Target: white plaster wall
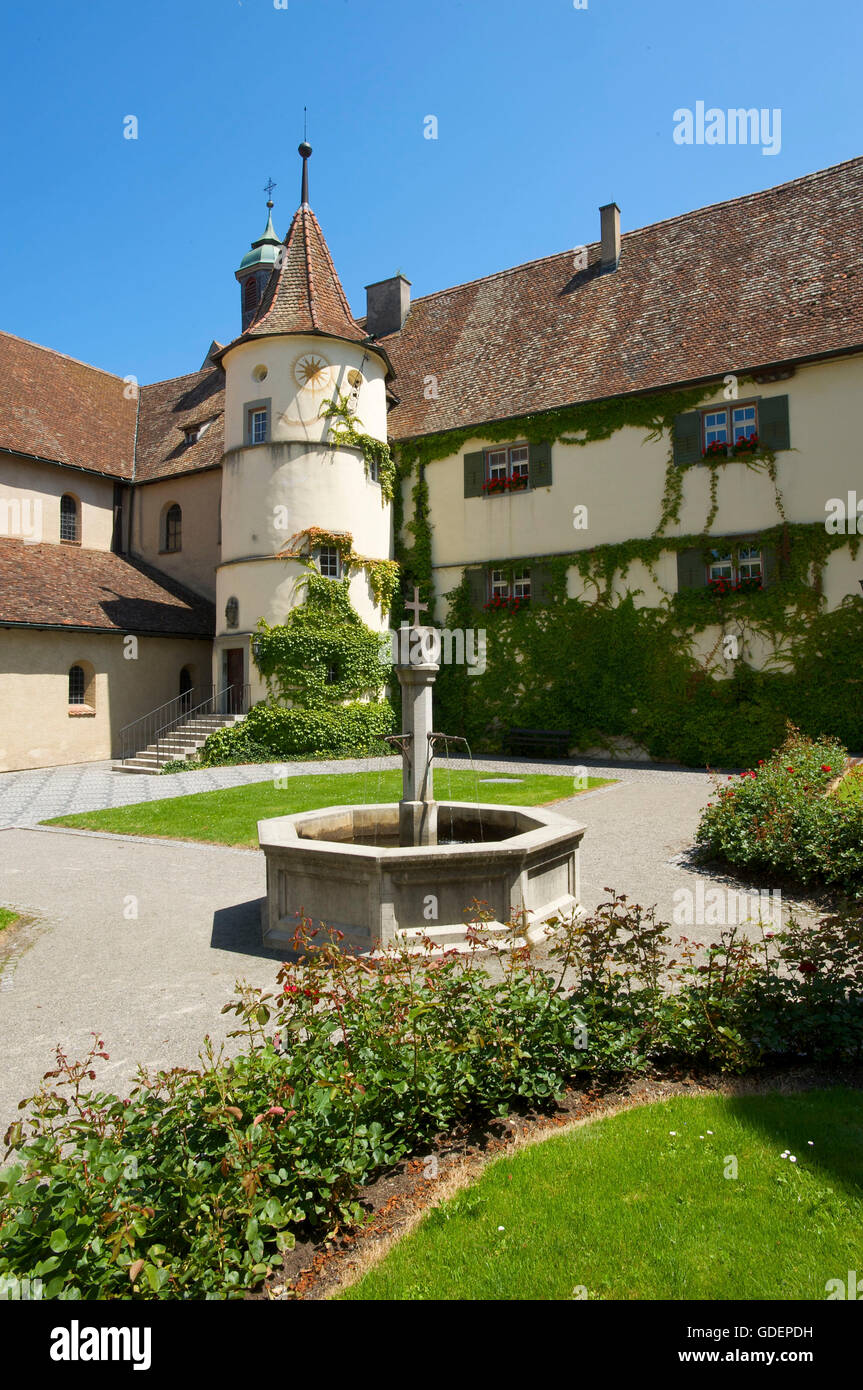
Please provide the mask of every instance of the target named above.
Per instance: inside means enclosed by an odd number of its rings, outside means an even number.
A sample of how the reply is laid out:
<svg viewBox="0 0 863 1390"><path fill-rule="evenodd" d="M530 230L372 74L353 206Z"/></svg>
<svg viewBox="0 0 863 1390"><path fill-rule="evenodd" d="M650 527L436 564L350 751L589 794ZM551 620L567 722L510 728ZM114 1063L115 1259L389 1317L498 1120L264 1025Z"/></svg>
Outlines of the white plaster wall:
<svg viewBox="0 0 863 1390"><path fill-rule="evenodd" d="M191 638L139 637L137 660L125 659L123 635L48 630L0 628L0 707L4 712L0 733L0 771L80 763L117 757L120 753L119 730L179 694L180 669L190 664L195 684L206 684L211 680L211 641ZM95 667L93 713L70 712L68 701L68 668L83 661Z"/></svg>
<svg viewBox="0 0 863 1390"><path fill-rule="evenodd" d="M463 481L463 455L490 445L480 435L466 442L456 455L430 464L426 470L433 526L433 558L436 566L459 568L468 563L543 554L556 554L650 535L659 521L669 443L667 437L649 442L644 431L624 427L607 440L581 446L556 443L552 450L552 487L524 493L465 499ZM778 479L789 521L817 521L825 518L827 500L856 488L863 497L855 403L863 390L863 355L800 368L789 381L740 388L740 399L788 394L792 449L777 454ZM721 469L714 534L732 534L775 525L778 521L771 479L735 461ZM686 470L679 526L670 530L671 534L700 533L709 511L710 469L696 467ZM588 530L573 529L574 507L588 506ZM711 400L722 402L721 388Z"/></svg>
<svg viewBox="0 0 863 1390"><path fill-rule="evenodd" d="M13 534L15 515L20 516L28 527L23 537L37 542L60 543L60 497L69 492L79 501L80 543L86 549L110 551L113 532L113 512L114 480L100 476L13 455L0 454L0 502L17 503L19 508L0 506L0 536ZM29 519L38 522L38 535Z"/></svg>
<svg viewBox="0 0 863 1390"><path fill-rule="evenodd" d="M385 366L380 358L360 345L315 335L293 335L259 339L233 348L223 360L226 373L225 449L242 446L245 442L244 411L247 403L268 397L272 402L271 438L275 440L302 439L308 442L319 442L327 437L328 421L319 417L321 403L352 390L346 376L351 369L361 370L364 379L359 391L356 415L366 433L380 440L386 440L387 419L385 387ZM327 366L326 380L320 390L301 385L297 378L297 363L310 354L320 358ZM262 382L254 375L257 368L266 368L267 376Z"/></svg>
<svg viewBox="0 0 863 1390"><path fill-rule="evenodd" d="M220 557L219 532L220 518L221 471L217 469L163 480L137 487L134 499L132 552L194 591L212 600L216 597L216 570ZM176 502L182 509L182 549L169 553L162 550L162 516L166 507Z"/></svg>

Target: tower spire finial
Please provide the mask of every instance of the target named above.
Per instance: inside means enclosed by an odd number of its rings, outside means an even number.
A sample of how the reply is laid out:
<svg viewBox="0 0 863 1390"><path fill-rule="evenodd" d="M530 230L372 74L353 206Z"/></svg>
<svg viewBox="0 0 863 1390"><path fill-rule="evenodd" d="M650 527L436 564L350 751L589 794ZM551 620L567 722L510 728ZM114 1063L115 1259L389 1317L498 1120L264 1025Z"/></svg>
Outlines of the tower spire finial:
<svg viewBox="0 0 863 1390"><path fill-rule="evenodd" d="M301 206L309 206L308 175L308 160L312 153L312 148L307 139L308 128L307 113L308 108L304 107L304 139L297 149L303 160L302 171Z"/></svg>
<svg viewBox="0 0 863 1390"><path fill-rule="evenodd" d="M264 186L264 190L268 195L267 207L271 210L274 205L272 199L272 191L277 185L277 183L273 181L271 177L268 177L268 183Z"/></svg>

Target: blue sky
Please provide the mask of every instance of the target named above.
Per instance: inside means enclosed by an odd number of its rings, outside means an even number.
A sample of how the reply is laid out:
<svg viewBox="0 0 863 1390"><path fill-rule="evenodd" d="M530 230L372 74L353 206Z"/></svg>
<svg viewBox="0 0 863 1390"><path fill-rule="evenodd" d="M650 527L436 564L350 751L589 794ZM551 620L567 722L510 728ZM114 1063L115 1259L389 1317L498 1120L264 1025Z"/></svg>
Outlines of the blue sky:
<svg viewBox="0 0 863 1390"><path fill-rule="evenodd" d="M859 61L863 45L863 6L856 0L739 0L588 0L584 10L567 0L288 0L284 10L269 0L6 0L0 23L4 67L0 99L2 174L0 327L144 383L197 369L213 336L225 342L239 331L239 290L232 273L265 221L264 183L274 178L276 231L283 237L298 202L303 105L309 108L311 198L355 314L364 313L364 285L400 270L412 281L414 297L598 238L598 205L616 199L624 231L811 172L861 153ZM673 140L674 112L702 100L710 108L781 108L781 151L765 156L759 146L679 145ZM127 115L138 117L138 140L122 138ZM438 139L424 139L424 119L438 119Z"/></svg>

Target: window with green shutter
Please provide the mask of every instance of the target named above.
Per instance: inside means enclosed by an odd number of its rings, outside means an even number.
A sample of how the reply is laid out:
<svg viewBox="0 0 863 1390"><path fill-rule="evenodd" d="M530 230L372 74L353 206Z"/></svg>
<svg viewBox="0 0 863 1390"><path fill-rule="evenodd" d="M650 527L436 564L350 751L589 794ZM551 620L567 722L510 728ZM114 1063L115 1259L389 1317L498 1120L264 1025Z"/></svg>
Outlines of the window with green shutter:
<svg viewBox="0 0 863 1390"><path fill-rule="evenodd" d="M768 587L775 577L777 561L775 547L759 542L757 537L711 537L707 549L692 547L677 552L678 592L689 589L709 587L718 593L737 591L755 591Z"/></svg>
<svg viewBox="0 0 863 1390"><path fill-rule="evenodd" d="M673 424L672 437L673 461L678 466L686 466L698 462L702 454L702 428L701 411L693 411L675 415Z"/></svg>
<svg viewBox="0 0 863 1390"><path fill-rule="evenodd" d="M707 582L707 569L704 556L700 547L683 549L677 552L678 591L689 589L705 587Z"/></svg>
<svg viewBox="0 0 863 1390"><path fill-rule="evenodd" d="M464 471L464 497L483 497L485 476L485 452L481 450L465 454L463 459Z"/></svg>
<svg viewBox="0 0 863 1390"><path fill-rule="evenodd" d="M475 567L467 570L469 597L471 606L476 609L483 608L487 600L487 573L485 569Z"/></svg>
<svg viewBox="0 0 863 1390"><path fill-rule="evenodd" d="M552 482L551 444L546 441L530 445L529 454L529 476L531 488L550 487Z"/></svg>
<svg viewBox="0 0 863 1390"><path fill-rule="evenodd" d="M790 449L789 399L787 395L763 398L758 404L758 431L760 443L766 448L777 451Z"/></svg>

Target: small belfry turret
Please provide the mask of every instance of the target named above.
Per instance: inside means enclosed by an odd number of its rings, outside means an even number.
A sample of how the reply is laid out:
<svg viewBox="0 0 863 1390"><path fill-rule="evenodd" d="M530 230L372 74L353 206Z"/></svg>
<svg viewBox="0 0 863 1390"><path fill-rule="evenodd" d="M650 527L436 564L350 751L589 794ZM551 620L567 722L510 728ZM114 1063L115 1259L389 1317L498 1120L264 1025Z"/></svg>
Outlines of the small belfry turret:
<svg viewBox="0 0 863 1390"><path fill-rule="evenodd" d="M270 195L276 184L270 179L264 189L270 196L267 201L268 217L266 227L262 236L252 243L252 247L243 258L235 274L241 288L242 332L248 327L261 301L269 277L278 260L282 244L275 232L272 220L273 202Z"/></svg>

